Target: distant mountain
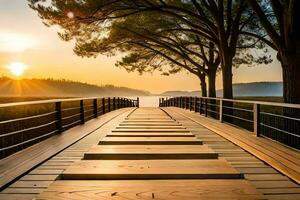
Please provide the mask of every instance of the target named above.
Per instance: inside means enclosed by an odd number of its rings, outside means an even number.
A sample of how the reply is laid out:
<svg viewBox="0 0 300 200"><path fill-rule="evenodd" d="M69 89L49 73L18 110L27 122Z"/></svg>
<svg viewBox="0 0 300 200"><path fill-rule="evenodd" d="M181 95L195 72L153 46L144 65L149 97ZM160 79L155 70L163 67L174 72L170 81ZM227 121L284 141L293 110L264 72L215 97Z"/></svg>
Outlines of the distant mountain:
<svg viewBox="0 0 300 200"><path fill-rule="evenodd" d="M112 85L108 85L100 86L84 83L66 80L42 79L28 79L16 80L6 77L0 77L0 95L3 97L13 96L18 97L23 97L27 96L34 97L88 97L95 96L93 97L104 96L146 96L151 95L149 92L125 87L117 87Z"/></svg>
<svg viewBox="0 0 300 200"><path fill-rule="evenodd" d="M283 90L283 86L282 82L254 82L250 83L241 83L233 84L233 93L235 97L252 96L282 96ZM192 92L186 91L168 91L161 94L159 95L164 96L201 96L201 91L190 91ZM217 96L221 97L223 92L222 90L218 90L217 92Z"/></svg>

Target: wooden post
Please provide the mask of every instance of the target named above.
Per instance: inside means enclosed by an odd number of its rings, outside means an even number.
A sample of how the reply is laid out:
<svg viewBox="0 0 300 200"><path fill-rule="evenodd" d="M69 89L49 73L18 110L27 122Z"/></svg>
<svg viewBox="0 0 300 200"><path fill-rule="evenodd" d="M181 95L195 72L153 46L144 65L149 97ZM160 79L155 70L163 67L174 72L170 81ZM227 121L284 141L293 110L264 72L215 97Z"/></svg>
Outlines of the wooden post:
<svg viewBox="0 0 300 200"><path fill-rule="evenodd" d="M219 106L219 121L222 122L223 122L223 101L224 100L220 99Z"/></svg>
<svg viewBox="0 0 300 200"><path fill-rule="evenodd" d="M189 97L189 108L191 112L193 108L192 107L192 97Z"/></svg>
<svg viewBox="0 0 300 200"><path fill-rule="evenodd" d="M137 106L135 107L139 108L140 104L139 106L139 97L137 97Z"/></svg>
<svg viewBox="0 0 300 200"><path fill-rule="evenodd" d="M55 117L57 122L56 123L56 127L58 131L58 133L62 133L63 132L62 121L62 108L60 100L59 102L55 102L55 109L56 113Z"/></svg>
<svg viewBox="0 0 300 200"><path fill-rule="evenodd" d="M81 124L84 124L85 123L85 119L84 106L84 101L82 100L80 100L80 118Z"/></svg>
<svg viewBox="0 0 300 200"><path fill-rule="evenodd" d="M106 107L105 102L105 98L102 98L102 114L105 114L106 109L104 108Z"/></svg>
<svg viewBox="0 0 300 200"><path fill-rule="evenodd" d="M112 98L108 97L108 112L112 111L111 110L111 99Z"/></svg>
<svg viewBox="0 0 300 200"><path fill-rule="evenodd" d="M94 117L97 118L98 116L98 102L97 98L95 99L93 99L93 109Z"/></svg>
<svg viewBox="0 0 300 200"><path fill-rule="evenodd" d="M200 116L202 113L202 108L203 100L201 96L200 99L199 110Z"/></svg>
<svg viewBox="0 0 300 200"><path fill-rule="evenodd" d="M205 99L205 117L207 117L208 112L207 114L208 109L207 111L208 108L207 99Z"/></svg>
<svg viewBox="0 0 300 200"><path fill-rule="evenodd" d="M117 98L113 97L113 110L116 110L116 99Z"/></svg>
<svg viewBox="0 0 300 200"><path fill-rule="evenodd" d="M197 112L197 97L194 97L194 112Z"/></svg>
<svg viewBox="0 0 300 200"><path fill-rule="evenodd" d="M253 106L253 117L254 126L253 128L254 132L258 138L259 136L260 138L260 104L258 104L254 103Z"/></svg>

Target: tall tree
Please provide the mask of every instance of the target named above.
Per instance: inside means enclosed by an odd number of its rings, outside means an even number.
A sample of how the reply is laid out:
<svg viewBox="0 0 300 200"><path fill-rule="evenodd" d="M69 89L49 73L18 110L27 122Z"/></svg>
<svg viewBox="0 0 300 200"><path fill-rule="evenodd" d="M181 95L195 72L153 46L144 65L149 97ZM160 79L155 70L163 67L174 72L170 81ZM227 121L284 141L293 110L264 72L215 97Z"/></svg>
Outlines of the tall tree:
<svg viewBox="0 0 300 200"><path fill-rule="evenodd" d="M295 0L265 0L261 1L253 0L246 0L252 8L256 14L258 18L260 23L270 38L264 39L264 40L268 45L277 51L277 57L281 64L283 73L284 98L284 102L289 103L300 103L300 78L298 77L300 74L300 17L299 9L300 7L300 2ZM254 36L260 38L256 33L250 32Z"/></svg>
<svg viewBox="0 0 300 200"><path fill-rule="evenodd" d="M88 43L91 37L96 35L100 38L110 34L111 25L116 21L121 23L128 17L146 13L156 17L157 13L165 18L171 18L180 23L180 27L170 31L176 34L176 38L182 39L182 35L194 35L187 38L201 38L197 40L209 50L209 42L214 44L218 51L222 65L223 89L225 98L232 98L232 69L235 58L240 63L250 63L255 60L253 56L249 56L236 58L237 49L241 49L239 55L243 55L244 50L248 48L254 48L262 45L248 36L241 36L241 33L246 26L253 19L253 15L248 11L244 0L234 1L229 0L225 1L220 0L216 1L199 1L193 0L189 1L173 0L138 0L134 1L124 0L99 0L95 1L91 0L80 1L52 0L52 5L43 5L41 0L30 0L31 7L36 10L47 25L53 25L58 24L66 31L59 35L66 40L75 38L77 43ZM202 59L207 66L213 62L207 62L203 55L204 51L200 48L199 52L178 45L175 49L170 50L177 56L177 52L188 51L183 54L183 60L198 65L201 69L201 66L191 58L202 53ZM163 37L163 44L167 46L174 43L170 41L166 42ZM138 25L145 29L151 24ZM104 44L95 42L100 47ZM160 28L164 29L164 24ZM109 52L109 47L105 49ZM132 23L127 25L131 27ZM153 45L153 37L151 41ZM201 41L209 41L204 43ZM159 41L160 46L162 41ZM139 18L135 21L138 22Z"/></svg>

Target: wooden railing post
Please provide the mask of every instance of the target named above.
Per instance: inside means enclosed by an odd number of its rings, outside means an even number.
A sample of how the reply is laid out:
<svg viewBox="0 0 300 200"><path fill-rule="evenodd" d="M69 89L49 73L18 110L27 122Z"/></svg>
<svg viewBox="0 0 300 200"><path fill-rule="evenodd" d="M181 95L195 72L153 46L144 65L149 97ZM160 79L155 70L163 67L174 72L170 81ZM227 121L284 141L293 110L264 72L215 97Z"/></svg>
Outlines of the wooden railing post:
<svg viewBox="0 0 300 200"><path fill-rule="evenodd" d="M140 104L139 101L139 97L137 97L137 107L138 109L140 105L138 104Z"/></svg>
<svg viewBox="0 0 300 200"><path fill-rule="evenodd" d="M112 111L111 110L111 99L112 98L108 97L108 112Z"/></svg>
<svg viewBox="0 0 300 200"><path fill-rule="evenodd" d="M202 113L202 108L203 104L202 106L203 102L203 98L201 96L200 98L199 110L200 116Z"/></svg>
<svg viewBox="0 0 300 200"><path fill-rule="evenodd" d="M194 112L197 112L197 97L194 97Z"/></svg>
<svg viewBox="0 0 300 200"><path fill-rule="evenodd" d="M208 113L208 108L207 99L205 99L205 117L207 117Z"/></svg>
<svg viewBox="0 0 300 200"><path fill-rule="evenodd" d="M183 99L180 95L180 108L183 108Z"/></svg>
<svg viewBox="0 0 300 200"><path fill-rule="evenodd" d="M80 100L80 118L81 124L84 124L85 123L85 119L84 106L84 100Z"/></svg>
<svg viewBox="0 0 300 200"><path fill-rule="evenodd" d="M223 101L224 100L220 99L219 106L219 121L222 122L223 122Z"/></svg>
<svg viewBox="0 0 300 200"><path fill-rule="evenodd" d="M189 97L189 108L191 112L193 108L192 107L192 97Z"/></svg>
<svg viewBox="0 0 300 200"><path fill-rule="evenodd" d="M58 131L58 133L62 133L63 132L62 121L62 104L60 101L55 103L55 107L56 115L55 115L57 123L56 121L56 127Z"/></svg>
<svg viewBox="0 0 300 200"><path fill-rule="evenodd" d="M105 98L102 98L102 114L105 114L106 108L105 102Z"/></svg>
<svg viewBox="0 0 300 200"><path fill-rule="evenodd" d="M119 97L117 97L116 102L116 109L119 109Z"/></svg>
<svg viewBox="0 0 300 200"><path fill-rule="evenodd" d="M253 120L254 124L253 122L254 126L253 129L255 134L256 134L257 137L260 137L260 104L254 103L253 106Z"/></svg>
<svg viewBox="0 0 300 200"><path fill-rule="evenodd" d="M113 97L113 110L116 110L116 99L117 98Z"/></svg>
<svg viewBox="0 0 300 200"><path fill-rule="evenodd" d="M97 98L95 99L93 99L93 109L94 117L97 118L98 116L98 102Z"/></svg>

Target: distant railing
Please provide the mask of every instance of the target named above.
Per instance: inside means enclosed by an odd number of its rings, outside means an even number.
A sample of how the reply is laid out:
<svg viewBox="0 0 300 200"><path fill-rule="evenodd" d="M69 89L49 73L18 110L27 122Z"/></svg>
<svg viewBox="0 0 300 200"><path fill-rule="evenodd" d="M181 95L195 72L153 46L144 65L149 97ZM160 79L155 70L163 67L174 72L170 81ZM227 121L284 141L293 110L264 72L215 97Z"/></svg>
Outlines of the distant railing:
<svg viewBox="0 0 300 200"><path fill-rule="evenodd" d="M216 119L222 122L229 123L248 130L254 132L258 137L261 136L269 138L294 148L300 149L300 104L291 104L270 102L237 100L217 98L201 97L174 97L170 98L160 98L160 107L170 107L170 106L183 108L198 112L202 115Z"/></svg>
<svg viewBox="0 0 300 200"><path fill-rule="evenodd" d="M11 154L37 143L50 137L63 132L73 127L84 123L89 120L97 117L111 111L122 108L131 107L139 107L139 99L135 100L124 98L109 97L107 98L84 98L62 99L35 101L15 103L0 104L0 158L3 158Z"/></svg>

